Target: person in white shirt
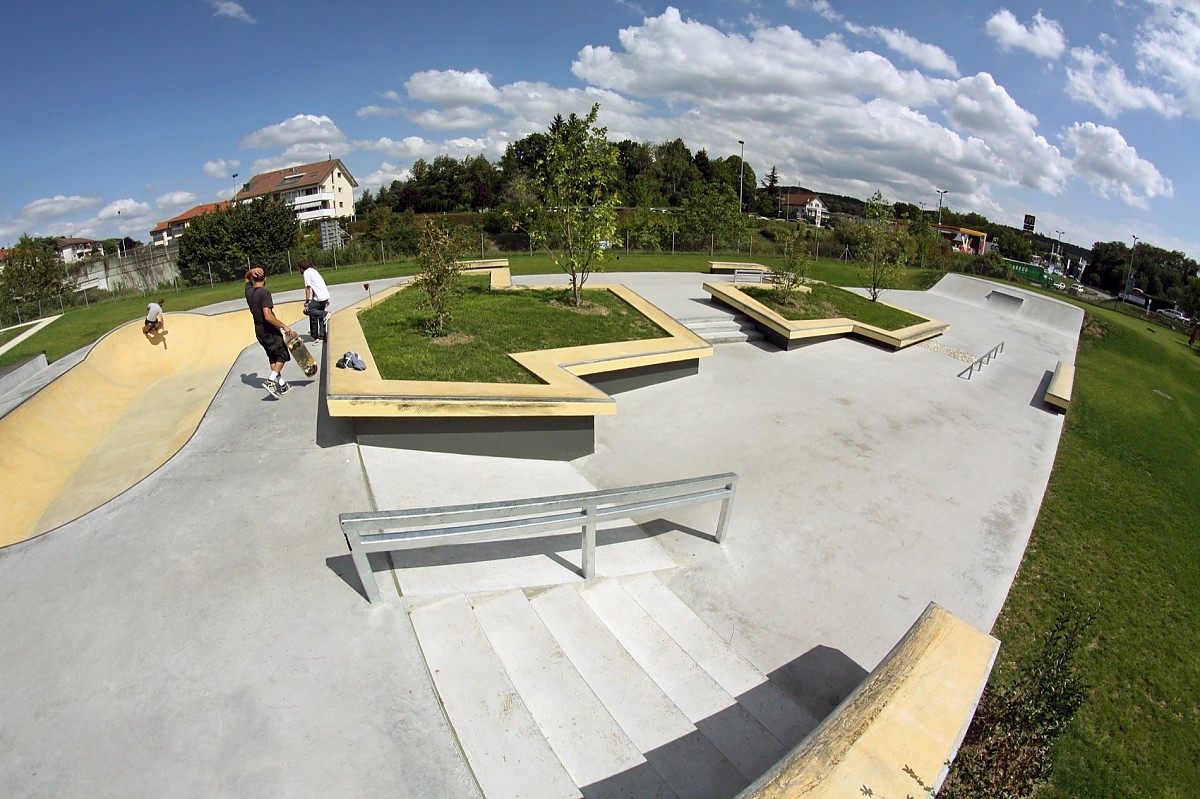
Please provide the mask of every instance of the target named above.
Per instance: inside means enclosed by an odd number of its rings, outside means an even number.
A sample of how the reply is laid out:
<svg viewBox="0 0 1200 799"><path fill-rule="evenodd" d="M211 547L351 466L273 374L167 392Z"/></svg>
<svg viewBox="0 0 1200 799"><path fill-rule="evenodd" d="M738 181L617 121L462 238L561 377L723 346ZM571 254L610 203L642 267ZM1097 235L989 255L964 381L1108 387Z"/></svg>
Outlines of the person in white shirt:
<svg viewBox="0 0 1200 799"><path fill-rule="evenodd" d="M330 299L329 291L323 278L316 269L306 261L301 261L299 267L302 273L305 288L306 306L306 313L309 318L310 334L314 342L323 342L327 335L325 315Z"/></svg>
<svg viewBox="0 0 1200 799"><path fill-rule="evenodd" d="M153 301L148 304L146 316L143 326L143 333L148 335L152 332L164 332L163 310L162 305L165 303L165 299L160 299L156 302Z"/></svg>

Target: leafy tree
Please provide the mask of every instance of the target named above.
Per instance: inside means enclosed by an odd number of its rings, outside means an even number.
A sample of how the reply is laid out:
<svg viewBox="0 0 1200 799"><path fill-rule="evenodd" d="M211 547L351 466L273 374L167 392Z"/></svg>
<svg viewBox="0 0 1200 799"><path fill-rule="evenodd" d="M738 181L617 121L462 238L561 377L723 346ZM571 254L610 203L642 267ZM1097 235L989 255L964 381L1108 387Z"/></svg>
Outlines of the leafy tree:
<svg viewBox="0 0 1200 799"><path fill-rule="evenodd" d="M6 301L16 304L57 297L73 289L72 271L64 262L53 244L44 239L35 239L24 234L10 250L0 274L0 287Z"/></svg>
<svg viewBox="0 0 1200 799"><path fill-rule="evenodd" d="M743 217L739 212L735 188L725 184L698 182L691 187L684 200L682 211L679 218L680 230L693 244L697 244L711 235L723 243L734 240L742 229Z"/></svg>
<svg viewBox="0 0 1200 799"><path fill-rule="evenodd" d="M595 103L586 118L571 114L568 119L556 118L546 138L544 156L529 179L529 187L538 204L524 211L524 217L516 223L529 233L533 245L548 253L555 264L569 276L574 306L582 304L581 290L591 272L600 266L607 243L614 239L617 199L614 187L619 178L618 149L606 140L607 128L595 127L600 105Z"/></svg>
<svg viewBox="0 0 1200 799"><path fill-rule="evenodd" d="M432 315L424 324L424 331L431 336L440 336L445 334L451 319L451 309L454 302L462 294L459 278L461 271L460 261L467 248L462 236L465 231L460 228L452 230L427 219L420 223L417 242L417 262L421 270L414 280L414 287L423 294L422 307L431 311Z"/></svg>
<svg viewBox="0 0 1200 799"><path fill-rule="evenodd" d="M680 204L683 196L691 185L700 179L700 173L695 164L692 156L682 139L678 138L672 141L661 143L654 148L655 170L669 203L676 206Z"/></svg>
<svg viewBox="0 0 1200 799"><path fill-rule="evenodd" d="M999 246L1001 254L1006 258L1027 263L1031 261L1033 255L1032 244L1025 237L1013 230L1002 232L999 238Z"/></svg>
<svg viewBox="0 0 1200 799"><path fill-rule="evenodd" d="M899 237L891 228L891 204L884 201L881 192L877 190L867 202L865 218L862 227L863 240L861 257L864 263L864 275L870 300L876 302L884 290L895 287L906 259L902 242Z"/></svg>
<svg viewBox="0 0 1200 799"><path fill-rule="evenodd" d="M1192 277L1181 291L1179 298L1179 304L1182 310L1185 314L1193 319L1200 320L1200 278Z"/></svg>
<svg viewBox="0 0 1200 799"><path fill-rule="evenodd" d="M249 202L237 204L202 215L193 220L181 236L178 264L181 276L190 284L208 283L210 271L214 280L235 280L245 272L248 263L263 266L269 271L281 271L286 263L286 252L297 243L299 226L290 207L284 201L271 197L264 197Z"/></svg>

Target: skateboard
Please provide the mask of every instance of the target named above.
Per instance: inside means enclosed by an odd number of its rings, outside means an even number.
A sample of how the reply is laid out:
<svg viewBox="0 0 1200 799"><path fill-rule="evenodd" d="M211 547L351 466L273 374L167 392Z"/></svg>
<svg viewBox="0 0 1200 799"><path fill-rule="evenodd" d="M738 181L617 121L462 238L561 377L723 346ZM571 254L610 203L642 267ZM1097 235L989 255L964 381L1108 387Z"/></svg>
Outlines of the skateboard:
<svg viewBox="0 0 1200 799"><path fill-rule="evenodd" d="M284 332L284 337L289 350L293 358L306 376L310 377L317 373L317 364L298 334L288 328Z"/></svg>

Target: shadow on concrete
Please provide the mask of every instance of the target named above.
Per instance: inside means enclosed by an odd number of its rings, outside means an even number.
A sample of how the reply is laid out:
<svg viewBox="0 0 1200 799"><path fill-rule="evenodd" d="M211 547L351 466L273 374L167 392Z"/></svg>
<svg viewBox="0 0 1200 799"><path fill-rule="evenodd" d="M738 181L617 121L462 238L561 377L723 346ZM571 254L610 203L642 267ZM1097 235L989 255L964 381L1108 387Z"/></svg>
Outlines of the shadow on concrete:
<svg viewBox="0 0 1200 799"><path fill-rule="evenodd" d="M643 754L647 762L581 788L584 797L599 799L612 797L733 795L763 775L807 737L830 712L866 678L868 673L839 651L820 645L778 670L765 682L737 697L734 704L695 723L697 730ZM746 734L748 725L758 725L764 718L763 729L779 745L772 751L763 751L759 736ZM801 689L788 691L781 682L775 682L779 676L803 683ZM811 697L821 694L823 698L815 707ZM781 702L780 689L790 695Z"/></svg>
<svg viewBox="0 0 1200 799"><path fill-rule="evenodd" d="M1050 413L1058 413L1060 410L1044 401L1045 395L1053 376L1053 370L1046 370L1040 381L1036 390L1029 403L1031 407L1044 410Z"/></svg>
<svg viewBox="0 0 1200 799"><path fill-rule="evenodd" d="M810 714L817 720L823 719L831 712L865 680L869 672L839 650L819 645L771 673L768 677L787 692Z"/></svg>
<svg viewBox="0 0 1200 799"><path fill-rule="evenodd" d="M355 442L356 438L353 421L349 416L336 418L329 415L326 399L328 395L327 378L327 371L329 364L327 353L323 351L319 359L320 368L316 382L319 392L316 405L315 442L320 448L330 448Z"/></svg>

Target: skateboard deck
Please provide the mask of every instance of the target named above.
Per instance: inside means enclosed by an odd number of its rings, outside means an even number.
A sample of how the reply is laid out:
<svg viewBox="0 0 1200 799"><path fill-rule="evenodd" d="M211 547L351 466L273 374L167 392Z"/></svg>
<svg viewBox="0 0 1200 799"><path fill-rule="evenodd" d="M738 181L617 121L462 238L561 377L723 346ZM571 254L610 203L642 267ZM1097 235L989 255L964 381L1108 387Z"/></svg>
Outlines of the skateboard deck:
<svg viewBox="0 0 1200 799"><path fill-rule="evenodd" d="M306 376L312 377L318 370L316 362L298 334L289 329L284 331L284 337L289 350L293 358Z"/></svg>

